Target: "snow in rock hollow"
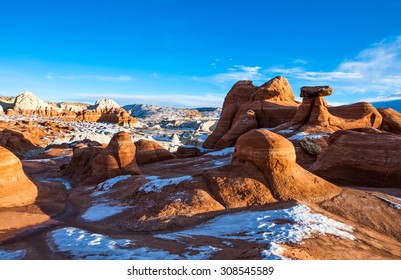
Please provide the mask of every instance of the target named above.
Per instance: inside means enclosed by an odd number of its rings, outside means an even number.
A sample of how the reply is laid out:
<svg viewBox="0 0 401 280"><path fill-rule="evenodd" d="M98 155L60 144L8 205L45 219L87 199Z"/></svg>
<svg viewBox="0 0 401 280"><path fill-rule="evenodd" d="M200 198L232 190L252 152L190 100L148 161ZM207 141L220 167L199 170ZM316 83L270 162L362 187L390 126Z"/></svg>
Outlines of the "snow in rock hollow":
<svg viewBox="0 0 401 280"><path fill-rule="evenodd" d="M147 247L135 248L134 246L136 242L135 240L122 239L113 239L107 236L101 234L91 233L87 231L72 227L68 227L55 230L48 234L47 243L53 252L67 255L74 259L97 260L152 260L150 259L162 260L179 259L180 257L163 250L153 249Z"/></svg>
<svg viewBox="0 0 401 280"><path fill-rule="evenodd" d="M401 205L390 200L386 198L377 196L379 199L385 202L391 206L393 208L399 210L401 210ZM399 200L401 200L394 197L391 197L396 199Z"/></svg>
<svg viewBox="0 0 401 280"><path fill-rule="evenodd" d="M179 241L184 237L192 238L195 236L209 236L222 239L234 240L237 239L262 243L266 243L268 249L263 252L264 257L272 259L281 258L279 244L288 243L301 243L303 239L307 238L314 234L324 235L328 234L352 240L356 238L350 233L354 229L350 226L329 218L323 215L312 212L310 208L304 205L297 205L287 209L274 210L251 212L243 212L219 216L205 223L190 229L167 234L161 234L154 236L162 239L175 240Z"/></svg>
<svg viewBox="0 0 401 280"><path fill-rule="evenodd" d="M176 185L184 181L191 180L192 180L192 176L186 176L171 178L163 179L159 179L159 176L149 176L145 178L149 180L151 180L145 184L138 189L147 193L154 191L152 192L159 192L165 187L169 185Z"/></svg>
<svg viewBox="0 0 401 280"><path fill-rule="evenodd" d="M107 203L100 203L102 204L97 204L90 207L87 210L82 216L82 218L86 221L93 222L102 220L112 216L120 213L129 208L125 206L115 205L111 205Z"/></svg>
<svg viewBox="0 0 401 280"><path fill-rule="evenodd" d="M114 185L121 181L125 180L131 177L131 175L120 175L122 176L117 176L113 178L107 180L103 182L98 184L96 188L97 191L92 194L92 196L97 196L104 192L110 191Z"/></svg>
<svg viewBox="0 0 401 280"><path fill-rule="evenodd" d="M213 157L224 156L230 155L234 152L235 148L233 147L228 147L230 148L226 148L218 151L212 152L205 154L205 156L215 156Z"/></svg>
<svg viewBox="0 0 401 280"><path fill-rule="evenodd" d="M26 250L18 250L14 251L0 250L0 260L16 260L23 259L25 256L27 252Z"/></svg>

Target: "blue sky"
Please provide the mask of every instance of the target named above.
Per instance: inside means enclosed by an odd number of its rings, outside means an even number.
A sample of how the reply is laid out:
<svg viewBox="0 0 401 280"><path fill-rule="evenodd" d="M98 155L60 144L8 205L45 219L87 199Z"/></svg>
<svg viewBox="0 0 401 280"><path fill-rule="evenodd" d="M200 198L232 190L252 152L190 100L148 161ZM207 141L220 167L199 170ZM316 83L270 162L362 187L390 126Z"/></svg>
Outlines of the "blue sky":
<svg viewBox="0 0 401 280"><path fill-rule="evenodd" d="M271 1L267 0L229 1L206 0L88 1L24 1L14 0L0 2L0 95L15 95L23 91L31 91L44 100L59 101L79 101L92 103L99 98L111 98L122 104L144 103L185 107L210 106L221 106L226 93L238 79L252 79L257 86L279 74L288 78L297 97L301 86L330 84L335 90L328 102L334 104L362 101L401 99L401 1L363 1L335 0Z"/></svg>

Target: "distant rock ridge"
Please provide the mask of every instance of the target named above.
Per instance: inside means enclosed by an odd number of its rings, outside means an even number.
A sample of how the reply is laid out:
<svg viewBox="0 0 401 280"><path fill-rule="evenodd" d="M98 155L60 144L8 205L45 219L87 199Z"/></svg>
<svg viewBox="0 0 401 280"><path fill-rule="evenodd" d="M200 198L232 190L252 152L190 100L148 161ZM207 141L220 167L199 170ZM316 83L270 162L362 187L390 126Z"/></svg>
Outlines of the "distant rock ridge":
<svg viewBox="0 0 401 280"><path fill-rule="evenodd" d="M95 105L87 107L89 108L88 109L93 110L108 111L106 110L120 109L121 107L121 106L117 104L114 100L110 99L100 99L95 102Z"/></svg>
<svg viewBox="0 0 401 280"><path fill-rule="evenodd" d="M108 122L120 124L126 126L136 125L137 119L132 117L114 101L110 99L101 99L96 101L95 105L91 106L81 103L74 103L68 102L56 103L46 102L37 97L31 92L23 92L16 97L14 101L13 108L9 108L6 113L6 115L20 114L25 115L37 115L49 117L60 117L58 118L71 121L75 120L93 122Z"/></svg>

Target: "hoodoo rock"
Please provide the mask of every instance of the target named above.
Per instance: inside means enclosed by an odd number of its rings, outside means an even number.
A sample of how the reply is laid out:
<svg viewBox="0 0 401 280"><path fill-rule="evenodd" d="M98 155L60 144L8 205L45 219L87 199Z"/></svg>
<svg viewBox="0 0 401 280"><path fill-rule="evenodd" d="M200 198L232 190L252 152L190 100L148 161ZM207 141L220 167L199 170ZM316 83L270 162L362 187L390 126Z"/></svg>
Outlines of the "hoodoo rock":
<svg viewBox="0 0 401 280"><path fill-rule="evenodd" d="M73 156L70 162L64 171L64 175L72 178L84 184L98 183L117 176L130 174L135 175L140 173L135 157L136 153L136 146L132 141L130 135L126 132L119 132L113 136L106 148L105 147L96 142L84 142L77 145L73 150Z"/></svg>
<svg viewBox="0 0 401 280"><path fill-rule="evenodd" d="M0 159L1 157L0 166L0 207L16 207L31 204L34 202L38 194L37 188L33 182L26 176L22 168L22 165L19 159L12 153L6 149L0 146Z"/></svg>
<svg viewBox="0 0 401 280"><path fill-rule="evenodd" d="M330 96L332 93L332 88L331 88L328 86L302 86L300 90L300 97L304 98L305 97L311 98L315 97L324 96Z"/></svg>
<svg viewBox="0 0 401 280"><path fill-rule="evenodd" d="M290 141L279 135L269 131L256 129L249 132L241 136L238 140L235 147L234 160L240 160L253 163L262 173L268 182L270 188L275 196L281 200L286 200L293 199L311 202L317 202L329 199L334 196L340 193L340 188L311 173L304 169L296 163L296 156L294 146Z"/></svg>
<svg viewBox="0 0 401 280"><path fill-rule="evenodd" d="M278 76L258 87L253 85L251 81L240 81L233 85L226 97L223 105L221 117L216 128L213 132L206 140L203 145L204 148L213 148L218 149L233 146L240 135L250 130L255 128L274 127L289 121L295 116L296 109L299 105L295 100L292 90L287 80L284 77Z"/></svg>
<svg viewBox="0 0 401 280"><path fill-rule="evenodd" d="M96 157L94 157L91 163L91 172L86 181L99 182L121 175L127 174L131 174L135 175L140 173L135 159L136 147L132 141L130 135L126 132L120 132L115 134L106 148L99 153Z"/></svg>
<svg viewBox="0 0 401 280"><path fill-rule="evenodd" d="M144 139L138 140L140 141L135 142L136 150L135 159L136 157L136 162L140 165L162 161L176 158L175 156L159 144L153 141L151 141Z"/></svg>
<svg viewBox="0 0 401 280"><path fill-rule="evenodd" d="M292 120L277 127L274 131L292 131L292 135L298 132L303 132L318 131L328 133L343 129L368 128L380 128L382 121L382 116L371 104L363 102L345 106L332 107L328 107L324 97L332 94L332 89L328 86L317 86L315 87L302 87L301 90L302 103L298 108L295 115Z"/></svg>
<svg viewBox="0 0 401 280"><path fill-rule="evenodd" d="M314 165L309 169L314 173L329 180L344 184L352 184L356 185L378 187L378 186L400 188L401 184L401 136L370 129L363 129L360 131L344 130L333 133L329 139L329 146L320 156Z"/></svg>

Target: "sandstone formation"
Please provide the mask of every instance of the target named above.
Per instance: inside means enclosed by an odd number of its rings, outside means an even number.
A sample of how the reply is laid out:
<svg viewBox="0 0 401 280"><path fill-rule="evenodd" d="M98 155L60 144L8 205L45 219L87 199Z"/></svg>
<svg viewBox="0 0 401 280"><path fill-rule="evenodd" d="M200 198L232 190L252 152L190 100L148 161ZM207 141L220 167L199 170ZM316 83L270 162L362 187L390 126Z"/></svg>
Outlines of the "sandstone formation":
<svg viewBox="0 0 401 280"><path fill-rule="evenodd" d="M371 104L362 102L346 106L332 107L328 107L324 97L332 93L332 89L327 86L318 86L314 87L301 87L301 96L303 99L301 106L298 107L296 114L292 120L277 127L274 131L287 130L292 130L294 135L297 132L307 132L311 131L330 132L336 131L342 129L347 129L371 127L378 128L380 127L382 121L382 117L380 114Z"/></svg>
<svg viewBox="0 0 401 280"><path fill-rule="evenodd" d="M32 92L23 92L20 94L15 98L13 110L18 113L23 114L31 114L35 112L38 113L44 111L45 109L49 109L49 105L35 96Z"/></svg>
<svg viewBox="0 0 401 280"><path fill-rule="evenodd" d="M304 169L296 163L296 156L294 146L290 141L279 135L266 130L253 130L239 137L235 147L234 160L241 160L253 163L261 172L268 182L269 186L276 198L283 200L295 199L303 201L316 202L326 200L338 194L340 190L338 187L311 173Z"/></svg>
<svg viewBox="0 0 401 280"><path fill-rule="evenodd" d="M197 146L187 145L185 146L179 146L177 150L176 155L179 158L183 158L196 157L200 156L204 154L208 151L211 151Z"/></svg>
<svg viewBox="0 0 401 280"><path fill-rule="evenodd" d="M287 80L284 77L278 76L258 87L253 85L251 81L240 81L235 84L228 93L224 102L221 117L216 128L203 144L203 148L212 148L219 149L232 146L240 135L254 128L274 127L287 122L292 119L299 104L295 101L293 92Z"/></svg>
<svg viewBox="0 0 401 280"><path fill-rule="evenodd" d="M401 137L397 135L386 133L372 129L363 129L359 131L345 130L336 132L331 135L329 141L329 146L319 157L316 163L309 169L314 173L329 180L344 184L352 184L361 186L382 187L388 187L401 188Z"/></svg>
<svg viewBox="0 0 401 280"><path fill-rule="evenodd" d="M26 176L22 168L22 165L19 159L12 153L6 149L0 146L0 159L1 157L0 166L0 207L16 207L31 204L34 202L38 194L37 188L33 182Z"/></svg>
<svg viewBox="0 0 401 280"><path fill-rule="evenodd" d="M265 177L260 172L256 166L249 162L240 162L236 161L226 168L222 168L208 171L203 175L207 181L215 199L227 208L231 208L248 207L256 205L263 205L275 202L277 202L269 188L269 184Z"/></svg>
<svg viewBox="0 0 401 280"><path fill-rule="evenodd" d="M73 155L71 160L69 164L65 167L64 171L64 175L73 179L80 182L85 180L90 175L91 169L91 163L96 156L105 148L97 142L91 141L83 141L85 142L76 143L73 148ZM51 146L57 148L60 146Z"/></svg>
<svg viewBox="0 0 401 280"><path fill-rule="evenodd" d="M101 99L96 102L94 106L89 106L88 109L82 111L77 113L76 119L81 121L96 122L107 122L120 124L125 126L129 126L133 125L137 122L136 118L130 116L129 113L122 108L114 101L110 99Z"/></svg>
<svg viewBox="0 0 401 280"><path fill-rule="evenodd" d="M140 165L152 163L176 158L175 156L159 144L153 141L151 141L144 139L142 139L136 142L135 141L136 151L135 156L136 162Z"/></svg>
<svg viewBox="0 0 401 280"><path fill-rule="evenodd" d="M73 151L73 157L71 161L64 171L65 175L69 176L79 181L86 183L94 183L101 182L120 175L130 174L134 175L140 173L135 158L136 149L135 145L132 141L130 135L126 132L120 132L114 135L107 147L99 146L97 142L87 145L82 144L76 146Z"/></svg>
<svg viewBox="0 0 401 280"><path fill-rule="evenodd" d="M401 135L401 114L398 112L390 108L379 108L378 110L382 116L383 118L381 129L388 132L396 134Z"/></svg>
<svg viewBox="0 0 401 280"><path fill-rule="evenodd" d="M33 129L31 132L22 132L16 131L9 129L0 130L0 146L4 147L12 151L12 152L22 158L26 152L40 148L37 145L37 138L41 136L41 131L37 131ZM39 135L34 135L36 131Z"/></svg>
<svg viewBox="0 0 401 280"><path fill-rule="evenodd" d="M58 117L61 119L70 121L75 120L93 122L108 122L120 124L125 126L129 126L133 125L138 121L132 117L114 101L110 99L101 99L96 101L95 105L89 107L85 104L79 103L59 103L61 104L47 102L43 101L30 92L23 92L15 98L12 111L6 111L7 115L19 114L26 115L38 115L48 117Z"/></svg>
<svg viewBox="0 0 401 280"><path fill-rule="evenodd" d="M5 114L2 106L0 104L0 116L6 115Z"/></svg>

